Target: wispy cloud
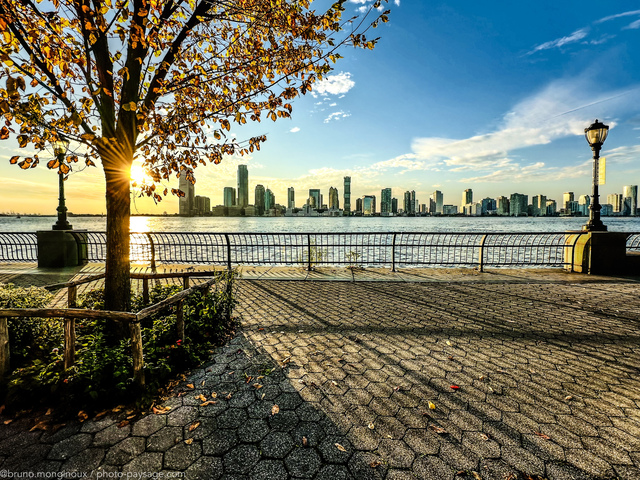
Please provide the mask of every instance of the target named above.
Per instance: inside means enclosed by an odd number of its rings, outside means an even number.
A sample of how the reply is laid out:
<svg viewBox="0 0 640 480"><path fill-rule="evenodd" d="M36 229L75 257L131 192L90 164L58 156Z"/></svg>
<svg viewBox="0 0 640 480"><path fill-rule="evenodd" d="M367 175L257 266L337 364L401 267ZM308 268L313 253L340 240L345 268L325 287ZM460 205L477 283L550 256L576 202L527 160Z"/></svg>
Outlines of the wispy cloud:
<svg viewBox="0 0 640 480"><path fill-rule="evenodd" d="M632 11L629 11L618 14L607 16L600 19L593 23L597 24L620 18L631 16L640 16L640 10L636 10Z"/></svg>
<svg viewBox="0 0 640 480"><path fill-rule="evenodd" d="M326 117L323 122L328 123L332 121L339 120L351 116L351 114L347 112L341 111L331 113L328 117Z"/></svg>
<svg viewBox="0 0 640 480"><path fill-rule="evenodd" d="M588 35L589 29L587 28L583 28L573 32L572 34L550 41L541 44L537 46L527 54L530 55L542 50L547 50L555 48L559 48L565 45L572 43L578 42L583 39Z"/></svg>
<svg viewBox="0 0 640 480"><path fill-rule="evenodd" d="M637 20L624 27L623 26L623 30L632 29L640 29L640 19L638 20Z"/></svg>
<svg viewBox="0 0 640 480"><path fill-rule="evenodd" d="M296 126L296 127L291 128L289 131L291 133L296 133L300 131L300 128Z"/></svg>

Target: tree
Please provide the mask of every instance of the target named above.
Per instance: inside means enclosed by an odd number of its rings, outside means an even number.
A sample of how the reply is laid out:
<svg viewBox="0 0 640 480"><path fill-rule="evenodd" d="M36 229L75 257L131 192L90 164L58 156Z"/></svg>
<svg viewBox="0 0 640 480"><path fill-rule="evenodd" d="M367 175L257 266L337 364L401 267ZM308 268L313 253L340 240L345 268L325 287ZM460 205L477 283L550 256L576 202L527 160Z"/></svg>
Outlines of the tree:
<svg viewBox="0 0 640 480"><path fill-rule="evenodd" d="M339 0L322 14L309 9L311 0L54 0L46 3L32 0L0 0L0 29L2 36L0 79L5 79L5 89L0 88L0 112L6 121L0 130L0 139L16 138L21 148L31 144L38 152L63 135L78 147L61 163L54 159L46 165L66 175L75 164L102 165L106 183L107 239L105 295L109 310L129 309L129 260L130 168L137 155L153 180L142 192L159 200L170 192L156 187L164 180L183 175L193 183L193 170L200 164L219 163L225 155L246 154L260 148L266 137L258 135L240 143L227 136L232 124L290 117L292 99L311 90L313 82L325 76L340 56L336 49L345 44L372 49L378 39L368 40L364 33L381 21L386 22L388 11L380 12L380 0L373 4L362 19L342 20L345 0ZM14 156L9 161L26 170L39 164L38 155L27 157ZM378 16L370 24L366 17L370 15ZM185 195L174 188L172 194Z"/></svg>

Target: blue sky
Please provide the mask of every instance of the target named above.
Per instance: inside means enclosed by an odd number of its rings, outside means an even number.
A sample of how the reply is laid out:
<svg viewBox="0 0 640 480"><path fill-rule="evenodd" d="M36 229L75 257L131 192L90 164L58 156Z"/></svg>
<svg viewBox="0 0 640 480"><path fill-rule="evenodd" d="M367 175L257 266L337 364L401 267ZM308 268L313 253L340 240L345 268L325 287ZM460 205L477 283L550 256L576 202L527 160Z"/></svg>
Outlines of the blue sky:
<svg viewBox="0 0 640 480"><path fill-rule="evenodd" d="M309 95L295 101L292 119L233 128L238 139L265 132L269 140L251 157L225 159L221 165L197 169L196 194L210 196L213 205L221 203L223 186L235 186L237 164L247 163L251 190L258 182L274 190L277 201L284 203L287 187L294 186L299 206L311 188L321 188L326 198L330 185L338 188L342 200L342 177L352 176L352 195L379 194L381 189L390 186L398 199L405 190L415 190L422 204L435 189L442 190L446 204L460 205L462 190L472 187L475 200L518 192L561 200L562 192L589 193L591 182L591 152L582 131L597 118L612 127L601 154L607 157L607 181L600 194L621 193L623 185L640 183L640 12L637 1L599 2L592 1L536 2L534 6L520 2L414 2L390 1L390 22L371 32L382 39L372 52L345 48L334 72ZM1 142L0 174L12 185L0 194L1 205L21 205L0 210L48 213L57 188L55 174L43 168L23 173L7 163L13 149ZM71 211L104 211L104 190L101 169L74 174L66 184ZM168 197L158 205L138 198L135 207L141 212L177 212L177 198ZM348 1L347 16L371 4L371 0ZM328 2L314 2L315 9L322 9Z"/></svg>

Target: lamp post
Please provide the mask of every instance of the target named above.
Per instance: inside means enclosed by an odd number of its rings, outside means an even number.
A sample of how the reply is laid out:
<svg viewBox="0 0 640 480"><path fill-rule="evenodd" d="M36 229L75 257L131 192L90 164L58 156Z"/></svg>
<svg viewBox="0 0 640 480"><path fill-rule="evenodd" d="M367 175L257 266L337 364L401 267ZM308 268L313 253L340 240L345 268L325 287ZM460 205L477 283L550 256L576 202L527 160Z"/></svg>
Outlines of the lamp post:
<svg viewBox="0 0 640 480"><path fill-rule="evenodd" d="M590 207L590 217L588 223L582 227L582 231L607 231L607 227L601 222L600 215L601 206L599 202L599 156L602 145L607 138L609 126L603 124L597 120L585 130L585 136L587 141L591 147L593 152L593 176L592 199Z"/></svg>
<svg viewBox="0 0 640 480"><path fill-rule="evenodd" d="M57 221L52 228L54 230L71 230L72 226L67 222L67 208L65 204L64 187L64 174L59 170L59 201L57 209L58 215ZM60 137L59 139L53 142L54 152L59 163L62 164L68 149L69 141L63 137Z"/></svg>

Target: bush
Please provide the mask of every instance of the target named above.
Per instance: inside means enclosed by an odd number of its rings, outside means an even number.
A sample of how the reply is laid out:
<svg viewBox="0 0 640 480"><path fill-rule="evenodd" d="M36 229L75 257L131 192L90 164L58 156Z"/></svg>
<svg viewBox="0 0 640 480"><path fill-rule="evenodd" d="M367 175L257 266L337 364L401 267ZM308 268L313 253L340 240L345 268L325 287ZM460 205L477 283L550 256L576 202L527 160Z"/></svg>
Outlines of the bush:
<svg viewBox="0 0 640 480"><path fill-rule="evenodd" d="M62 345L31 365L14 371L9 383L9 401L14 401L26 394L46 397L50 393L64 393L65 401L70 405L85 407L89 399L97 406L104 403L128 401L138 392L133 383L133 371L130 338L114 339L109 325L100 320L88 319L76 323L76 361L74 367L64 370L62 358ZM170 378L183 371L208 359L211 348L219 342L227 328L226 315L234 305L232 290L234 274L225 275L207 292L197 291L184 300L185 338L178 341L176 330L176 307L172 306L161 312L144 320L141 326L147 388L140 399L148 399ZM77 308L100 309L104 307L103 290L93 290L78 297ZM150 291L150 303L155 304L182 290L177 286L157 286ZM138 311L147 306L140 295L132 295L133 310ZM56 338L62 344L62 331Z"/></svg>
<svg viewBox="0 0 640 480"><path fill-rule="evenodd" d="M11 353L11 364L15 367L21 367L36 360L44 361L54 349L59 349L63 340L63 325L58 319L31 318L27 317L13 317L8 319L9 337ZM0 308L45 308L54 296L43 288L35 287L23 288L10 284L0 284Z"/></svg>

